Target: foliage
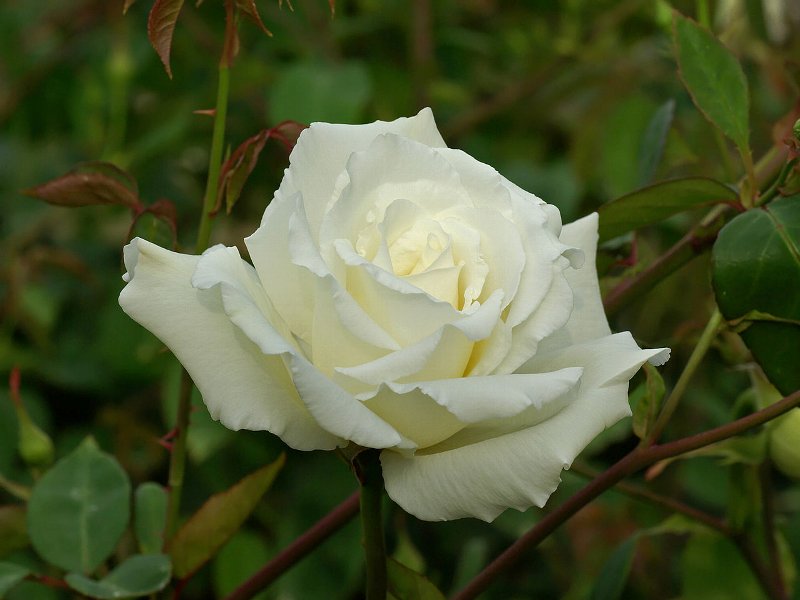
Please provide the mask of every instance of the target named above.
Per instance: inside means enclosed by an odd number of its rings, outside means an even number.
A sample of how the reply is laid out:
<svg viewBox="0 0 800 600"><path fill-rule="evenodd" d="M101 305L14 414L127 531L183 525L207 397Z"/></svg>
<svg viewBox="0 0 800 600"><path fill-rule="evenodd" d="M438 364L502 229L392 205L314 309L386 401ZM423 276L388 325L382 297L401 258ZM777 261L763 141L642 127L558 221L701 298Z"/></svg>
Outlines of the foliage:
<svg viewBox="0 0 800 600"><path fill-rule="evenodd" d="M77 592L98 598L180 593L185 599L230 593L356 489L359 482L335 454L287 452L277 438L258 432L229 432L213 421L159 342L123 314L117 304L121 273L120 248L132 234L191 252L202 220L213 241L232 245L253 229L278 182L301 123L386 121L431 105L447 142L497 167L503 175L560 208L565 222L598 209L602 222L598 263L613 329L630 329L644 346L672 346L673 358L661 372L637 376L631 397L634 417L597 440L542 511L507 512L491 525L473 521L427 524L386 506L389 590L398 598L437 598L461 589L490 561L605 468L631 452L712 429L771 405L800 386L800 271L797 155L799 18L793 2L589 0L522 3L353 0L330 5L320 0L174 2L116 2L60 1L0 5L0 198L0 372L16 374L0 393L0 595L10 598L66 598ZM796 411L756 432L660 458L643 476L625 471L622 483L564 522L533 558L507 566L483 597L650 598L656 588L664 597L790 597L800 555ZM259 597L355 597L364 585L358 526L337 521L335 531ZM185 453L185 472L176 480L175 457Z"/></svg>

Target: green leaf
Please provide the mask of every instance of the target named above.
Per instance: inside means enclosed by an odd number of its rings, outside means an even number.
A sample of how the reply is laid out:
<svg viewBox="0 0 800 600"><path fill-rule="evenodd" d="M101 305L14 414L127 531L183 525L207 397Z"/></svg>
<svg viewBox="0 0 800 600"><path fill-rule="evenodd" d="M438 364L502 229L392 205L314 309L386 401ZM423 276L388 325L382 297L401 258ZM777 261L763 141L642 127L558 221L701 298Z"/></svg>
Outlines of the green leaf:
<svg viewBox="0 0 800 600"><path fill-rule="evenodd" d="M164 533L166 522L168 499L168 493L162 486L153 482L146 482L138 486L135 493L134 516L134 529L140 551L144 554L155 554L160 552L164 541Z"/></svg>
<svg viewBox="0 0 800 600"><path fill-rule="evenodd" d="M226 491L213 495L178 531L171 543L170 551L173 560L175 576L182 579L194 572L212 557L219 549L239 528L256 506L260 499L267 490L285 462L285 455L281 455L277 460L247 476Z"/></svg>
<svg viewBox="0 0 800 600"><path fill-rule="evenodd" d="M104 600L139 597L155 593L163 589L170 580L171 568L169 556L163 554L133 555L120 564L105 577L100 580L94 580L78 573L68 573L64 579L71 588L88 597Z"/></svg>
<svg viewBox="0 0 800 600"><path fill-rule="evenodd" d="M5 593L7 592L25 578L31 571L27 568L13 563L5 562L0 562L0 598L4 597Z"/></svg>
<svg viewBox="0 0 800 600"><path fill-rule="evenodd" d="M800 318L800 195L779 199L763 207L745 212L728 223L720 232L712 252L713 268L712 281L718 306L724 317L739 326L741 336L773 384L782 394L787 395L800 388Z"/></svg>
<svg viewBox="0 0 800 600"><path fill-rule="evenodd" d="M598 212L600 217L599 228L600 242L605 241L639 228L656 223L671 216L690 209L722 202L738 201L738 194L726 185L711 179L699 177L693 177L662 182L633 192L601 206Z"/></svg>
<svg viewBox="0 0 800 600"><path fill-rule="evenodd" d="M26 525L26 508L21 505L10 505L6 506L0 506L0 557L5 556L16 550L26 547L29 543Z"/></svg>
<svg viewBox="0 0 800 600"><path fill-rule="evenodd" d="M675 108L675 101L671 98L657 109L647 127L642 138L639 156L639 181L642 186L649 184L654 177L663 155L668 133L673 120Z"/></svg>
<svg viewBox="0 0 800 600"><path fill-rule="evenodd" d="M618 546L607 560L596 580L591 596L591 600L614 600L621 598L631 569L638 539L638 535L634 535Z"/></svg>
<svg viewBox="0 0 800 600"><path fill-rule="evenodd" d="M703 113L706 118L732 140L741 151L747 149L749 144L749 98L746 78L738 61L710 32L696 23L680 15L676 12L673 16L673 38L680 75L697 108Z"/></svg>
<svg viewBox="0 0 800 600"><path fill-rule="evenodd" d="M387 559L388 592L397 600L444 600L446 596L424 576L392 559Z"/></svg>
<svg viewBox="0 0 800 600"><path fill-rule="evenodd" d="M314 63L301 63L287 68L278 78L272 88L269 109L270 121L276 123L287 120L309 123L316 121L323 121L335 123L354 123L363 119L363 112L371 95L371 83L367 69L360 62L346 62L338 66Z"/></svg>
<svg viewBox="0 0 800 600"><path fill-rule="evenodd" d="M72 453L58 462L34 486L28 507L28 527L32 545L43 559L65 570L90 573L110 555L128 524L129 519L131 486L127 475L113 457L101 451L90 436Z"/></svg>
<svg viewBox="0 0 800 600"><path fill-rule="evenodd" d="M659 413L660 408L665 394L665 387L663 379L657 369L648 363L644 363L644 368L646 379L644 393L637 403L633 411L633 431L640 439L644 439L648 434Z"/></svg>

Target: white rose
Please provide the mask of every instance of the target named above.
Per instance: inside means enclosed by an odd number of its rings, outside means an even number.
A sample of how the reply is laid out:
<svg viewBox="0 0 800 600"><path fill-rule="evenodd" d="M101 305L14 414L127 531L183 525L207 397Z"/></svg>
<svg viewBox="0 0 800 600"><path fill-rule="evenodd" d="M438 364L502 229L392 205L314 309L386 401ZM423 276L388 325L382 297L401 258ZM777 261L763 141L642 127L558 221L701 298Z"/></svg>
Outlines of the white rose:
<svg viewBox="0 0 800 600"><path fill-rule="evenodd" d="M231 429L269 430L297 450L331 449L351 443L380 450L387 493L407 511L425 520L445 520L468 516L491 520L508 507L542 506L560 482L560 473L599 432L629 414L627 382L644 362L664 363L669 350L640 350L629 333L611 334L602 307L594 264L597 235L596 213L562 228L559 211L459 150L447 149L427 108L414 117L356 126L315 123L300 136L283 179L256 232L245 240L254 267L242 259L235 247L214 246L198 258L171 252L136 238L123 251L128 271L119 303L128 314L159 337L189 370L212 416Z"/></svg>

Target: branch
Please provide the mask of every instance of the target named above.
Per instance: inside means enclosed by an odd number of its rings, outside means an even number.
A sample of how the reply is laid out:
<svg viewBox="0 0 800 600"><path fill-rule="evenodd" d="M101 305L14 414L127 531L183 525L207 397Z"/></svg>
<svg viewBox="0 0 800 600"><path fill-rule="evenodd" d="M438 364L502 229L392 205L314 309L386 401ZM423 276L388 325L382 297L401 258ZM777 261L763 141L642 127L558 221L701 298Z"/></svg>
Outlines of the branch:
<svg viewBox="0 0 800 600"><path fill-rule="evenodd" d="M360 493L357 491L320 520L283 550L261 569L226 597L225 600L248 600L265 588L345 525L359 512L359 505Z"/></svg>
<svg viewBox="0 0 800 600"><path fill-rule="evenodd" d="M666 444L636 448L548 514L528 532L509 547L472 580L467 586L454 596L452 600L470 600L478 596L502 573L513 565L529 550L535 547L565 521L598 496L626 477L656 462L686 453L742 433L781 415L800 404L800 389L768 407L722 426Z"/></svg>

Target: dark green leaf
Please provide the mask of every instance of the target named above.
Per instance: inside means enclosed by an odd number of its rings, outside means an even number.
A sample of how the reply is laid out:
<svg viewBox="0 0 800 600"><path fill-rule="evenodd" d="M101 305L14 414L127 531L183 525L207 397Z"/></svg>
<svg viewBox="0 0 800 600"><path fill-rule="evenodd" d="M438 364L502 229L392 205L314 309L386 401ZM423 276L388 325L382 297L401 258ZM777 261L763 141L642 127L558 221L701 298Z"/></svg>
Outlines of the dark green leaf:
<svg viewBox="0 0 800 600"><path fill-rule="evenodd" d="M673 215L694 208L721 202L738 201L737 193L723 184L709 178L695 177L666 181L647 187L621 197L600 207L599 211L600 219L599 229L600 241L605 241L639 228L656 223Z"/></svg>
<svg viewBox="0 0 800 600"><path fill-rule="evenodd" d="M21 505L10 505L6 506L0 506L0 557L6 556L15 550L26 547L29 542L26 525L26 508Z"/></svg>
<svg viewBox="0 0 800 600"><path fill-rule="evenodd" d="M160 485L153 482L147 482L138 486L135 493L134 528L140 551L144 554L155 554L160 552L163 545L167 511L168 497L167 491Z"/></svg>
<svg viewBox="0 0 800 600"><path fill-rule="evenodd" d="M239 528L256 506L260 499L267 490L285 462L285 456L281 455L277 460L247 476L226 491L214 495L181 527L172 541L170 551L173 561L175 575L179 578L184 578L198 569L213 556L219 549Z"/></svg>
<svg viewBox="0 0 800 600"><path fill-rule="evenodd" d="M129 174L110 163L94 162L80 165L65 175L25 191L27 195L57 206L70 207L80 207L94 205L119 205L134 208L140 204L135 180Z"/></svg>
<svg viewBox="0 0 800 600"><path fill-rule="evenodd" d="M114 457L100 451L93 438L87 438L75 451L55 464L34 486L28 508L28 525L31 542L38 553L47 561L66 570L90 573L110 555L129 522L131 482Z"/></svg>
<svg viewBox="0 0 800 600"><path fill-rule="evenodd" d="M761 208L748 211L736 217L721 230L713 249L713 284L718 305L723 315L740 328L740 334L771 381L781 393L788 394L800 388L800 327L800 261L800 196L779 199Z"/></svg>
<svg viewBox="0 0 800 600"><path fill-rule="evenodd" d="M749 99L746 78L738 61L709 31L675 12L673 18L673 37L676 55L681 77L695 104L708 120L717 127L742 150L747 149L749 142Z"/></svg>
<svg viewBox="0 0 800 600"><path fill-rule="evenodd" d="M6 592L12 588L25 578L31 571L25 567L13 563L5 562L0 562L0 598L4 597Z"/></svg>
<svg viewBox="0 0 800 600"><path fill-rule="evenodd" d="M618 546L607 560L596 580L591 596L591 600L615 600L622 597L634 557L638 536L634 535Z"/></svg>
<svg viewBox="0 0 800 600"><path fill-rule="evenodd" d="M657 418L665 392L665 387L664 382L658 370L653 366L648 363L644 363L644 368L646 379L645 389L643 395L638 401L633 412L633 431L640 439L644 439L648 434L651 427Z"/></svg>
<svg viewBox="0 0 800 600"><path fill-rule="evenodd" d="M646 129L642 139L639 157L639 181L641 186L649 184L653 179L663 155L667 137L674 115L675 101L671 99L657 109Z"/></svg>
<svg viewBox="0 0 800 600"><path fill-rule="evenodd" d="M114 569L105 577L99 581L90 579L79 573L69 573L65 578L68 585L73 589L88 597L106 600L139 597L155 593L163 589L170 580L171 568L169 556L162 554L152 554L148 555L133 555Z"/></svg>
<svg viewBox="0 0 800 600"><path fill-rule="evenodd" d="M150 41L162 62L169 77L171 78L170 55L173 35L178 16L185 0L156 0L149 14L147 30Z"/></svg>
<svg viewBox="0 0 800 600"><path fill-rule="evenodd" d="M444 600L445 596L424 576L392 559L387 559L388 592L397 600Z"/></svg>

